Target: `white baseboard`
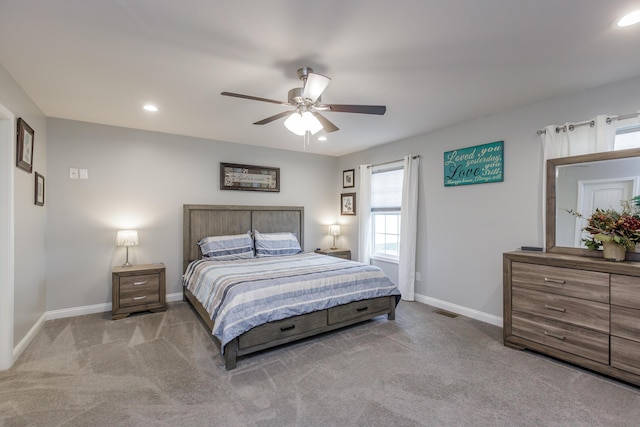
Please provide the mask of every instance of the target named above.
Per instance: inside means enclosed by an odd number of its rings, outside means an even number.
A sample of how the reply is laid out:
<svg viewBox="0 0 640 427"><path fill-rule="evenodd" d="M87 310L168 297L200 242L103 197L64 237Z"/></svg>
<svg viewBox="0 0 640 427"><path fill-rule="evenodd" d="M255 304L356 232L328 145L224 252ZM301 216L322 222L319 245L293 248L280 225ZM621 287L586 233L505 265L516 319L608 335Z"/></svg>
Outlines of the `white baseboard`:
<svg viewBox="0 0 640 427"><path fill-rule="evenodd" d="M500 327L503 327L503 318L455 304L418 294L415 294L415 300L422 303L442 309L480 321Z"/></svg>
<svg viewBox="0 0 640 427"><path fill-rule="evenodd" d="M43 314L20 342L14 347L13 352L13 361L15 362L17 359L32 341L43 326L46 320L47 320L46 313Z"/></svg>

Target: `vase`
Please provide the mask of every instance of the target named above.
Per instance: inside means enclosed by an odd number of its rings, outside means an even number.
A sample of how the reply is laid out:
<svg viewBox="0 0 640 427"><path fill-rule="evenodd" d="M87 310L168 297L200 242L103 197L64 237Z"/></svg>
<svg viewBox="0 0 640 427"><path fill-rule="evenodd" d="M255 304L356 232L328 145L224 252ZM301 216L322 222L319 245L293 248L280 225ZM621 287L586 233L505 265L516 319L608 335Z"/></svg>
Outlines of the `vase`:
<svg viewBox="0 0 640 427"><path fill-rule="evenodd" d="M625 261L626 249L624 246L613 241L603 241L603 258L612 260L617 261Z"/></svg>

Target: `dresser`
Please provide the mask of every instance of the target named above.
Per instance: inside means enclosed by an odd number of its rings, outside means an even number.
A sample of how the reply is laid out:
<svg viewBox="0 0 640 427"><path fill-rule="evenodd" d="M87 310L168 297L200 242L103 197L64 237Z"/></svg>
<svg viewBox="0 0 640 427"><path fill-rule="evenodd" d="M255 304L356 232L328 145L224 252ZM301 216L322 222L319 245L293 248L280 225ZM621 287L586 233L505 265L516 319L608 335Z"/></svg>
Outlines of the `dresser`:
<svg viewBox="0 0 640 427"><path fill-rule="evenodd" d="M153 264L136 265L129 267L114 267L112 271L112 319L120 319L129 316L131 313L143 311L164 311L166 308L166 302L165 267L163 263Z"/></svg>
<svg viewBox="0 0 640 427"><path fill-rule="evenodd" d="M342 249L318 249L314 251L320 254L341 258L351 260L351 252L350 250Z"/></svg>
<svg viewBox="0 0 640 427"><path fill-rule="evenodd" d="M503 254L504 308L503 317L504 321L503 336L505 345L515 349L530 349L640 386L640 263L606 261L602 259L538 252L534 253L520 251Z"/></svg>

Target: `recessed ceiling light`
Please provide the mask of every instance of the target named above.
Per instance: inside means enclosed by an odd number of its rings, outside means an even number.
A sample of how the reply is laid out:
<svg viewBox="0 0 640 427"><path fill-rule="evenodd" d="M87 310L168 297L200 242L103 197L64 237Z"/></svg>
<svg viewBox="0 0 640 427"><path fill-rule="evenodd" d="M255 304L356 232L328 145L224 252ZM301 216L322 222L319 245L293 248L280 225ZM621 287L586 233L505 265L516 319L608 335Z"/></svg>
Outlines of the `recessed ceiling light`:
<svg viewBox="0 0 640 427"><path fill-rule="evenodd" d="M318 141L326 141L327 139L327 137L325 136L319 136L318 139Z"/></svg>
<svg viewBox="0 0 640 427"><path fill-rule="evenodd" d="M154 106L156 105L149 104L145 104L147 105L144 105L143 109L150 112L156 112L158 111L158 107Z"/></svg>
<svg viewBox="0 0 640 427"><path fill-rule="evenodd" d="M625 27L630 26L636 24L640 22L640 10L636 10L636 11L629 13L624 16L617 22L617 26L621 27Z"/></svg>

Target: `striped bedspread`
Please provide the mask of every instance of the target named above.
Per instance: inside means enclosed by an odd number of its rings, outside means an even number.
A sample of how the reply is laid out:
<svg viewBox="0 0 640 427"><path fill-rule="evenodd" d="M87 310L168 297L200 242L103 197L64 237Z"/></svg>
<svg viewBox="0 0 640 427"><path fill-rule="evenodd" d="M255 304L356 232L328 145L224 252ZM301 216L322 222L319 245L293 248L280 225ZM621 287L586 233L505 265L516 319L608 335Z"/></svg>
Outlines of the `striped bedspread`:
<svg viewBox="0 0 640 427"><path fill-rule="evenodd" d="M303 253L298 255L230 261L213 261L205 259L194 261L189 265L183 277L183 283L204 306L214 323L213 334L220 340L222 349L231 340L254 327L265 323L365 299L395 295L398 302L400 291L378 267L315 253Z"/></svg>

